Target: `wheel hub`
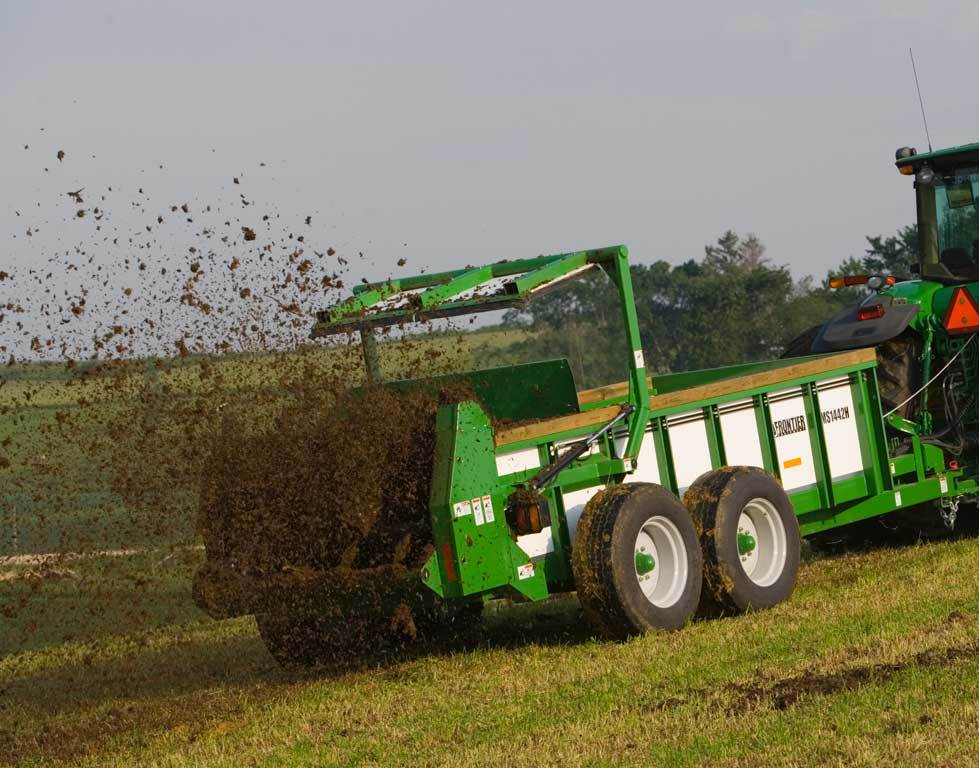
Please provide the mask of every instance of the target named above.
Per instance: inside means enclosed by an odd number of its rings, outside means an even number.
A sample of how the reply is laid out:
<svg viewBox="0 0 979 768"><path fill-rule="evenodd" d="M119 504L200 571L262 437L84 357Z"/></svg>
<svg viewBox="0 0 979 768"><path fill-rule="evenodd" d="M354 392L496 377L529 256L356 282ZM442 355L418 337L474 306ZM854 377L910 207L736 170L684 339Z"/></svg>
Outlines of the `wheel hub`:
<svg viewBox="0 0 979 768"><path fill-rule="evenodd" d="M739 528L737 539L738 552L741 557L749 554L755 549L756 545L755 538L744 530L744 528Z"/></svg>
<svg viewBox="0 0 979 768"><path fill-rule="evenodd" d="M635 554L636 571L638 575L643 576L651 572L655 567L655 560L652 555L642 551L637 551Z"/></svg>

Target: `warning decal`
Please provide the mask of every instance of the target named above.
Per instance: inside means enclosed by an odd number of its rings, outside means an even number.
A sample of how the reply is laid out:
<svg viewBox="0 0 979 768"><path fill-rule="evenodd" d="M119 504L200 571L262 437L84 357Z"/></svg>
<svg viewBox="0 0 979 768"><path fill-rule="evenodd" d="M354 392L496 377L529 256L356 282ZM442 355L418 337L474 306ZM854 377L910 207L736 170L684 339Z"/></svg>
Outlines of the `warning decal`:
<svg viewBox="0 0 979 768"><path fill-rule="evenodd" d="M484 525L484 519L482 500L478 497L471 500L471 503L474 517L474 521L477 526Z"/></svg>
<svg viewBox="0 0 979 768"><path fill-rule="evenodd" d="M486 523L493 523L495 520L491 496L487 495L482 497L482 504Z"/></svg>
<svg viewBox="0 0 979 768"><path fill-rule="evenodd" d="M534 563L527 563L517 567L518 580L523 580L528 579L533 577L535 572L535 567Z"/></svg>
<svg viewBox="0 0 979 768"><path fill-rule="evenodd" d="M467 500L467 501L458 502L454 506L454 514L456 518L466 516L472 513L471 502Z"/></svg>

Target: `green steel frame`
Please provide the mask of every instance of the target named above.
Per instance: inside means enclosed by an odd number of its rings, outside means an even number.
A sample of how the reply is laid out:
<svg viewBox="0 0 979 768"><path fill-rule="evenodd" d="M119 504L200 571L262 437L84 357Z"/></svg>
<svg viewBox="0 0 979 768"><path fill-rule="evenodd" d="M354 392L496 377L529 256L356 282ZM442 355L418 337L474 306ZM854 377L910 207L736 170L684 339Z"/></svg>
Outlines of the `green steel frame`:
<svg viewBox="0 0 979 768"><path fill-rule="evenodd" d="M768 396L793 389L802 394L816 477L815 485L789 492L804 536L928 501L952 504L959 496L976 493L975 480L947 467L941 450L922 444L915 430L910 430L911 451L891 457L873 360L850 364L809 376L779 379L777 385L750 387L694 402L657 410L654 389L646 375L626 248L618 246L495 264L359 286L349 301L319 314L314 336L370 331L372 327L517 306L542 291L595 265L606 271L620 295L626 336L632 352L627 393L583 406L581 411L628 405L626 448L617 453L613 435L604 433L592 449L566 465L541 492L551 513L553 550L531 559L516 542L504 515L509 498L538 475L539 467L499 476L496 456L522 449L537 452L540 467L553 465L566 445L595 431L594 423L498 446L495 424L479 402L464 402L439 408L430 510L436 547L421 573L424 583L443 599L480 599L501 594L535 600L574 588L571 570L571 536L563 500L565 493L623 482L636 470L644 438L654 440L661 484L678 493L676 460L671 450L668 417L698 411L704 420L712 466L721 467L728 460L717 409L729 402L751 399L761 440L764 469L781 477ZM864 472L838 479L831 476L818 389L819 383L848 376ZM697 385L785 367L786 360L659 377L655 384L664 392L679 392ZM496 290L480 296L478 290L495 280ZM891 427L903 426L889 417Z"/></svg>
<svg viewBox="0 0 979 768"><path fill-rule="evenodd" d="M322 337L360 331L365 344L365 360L370 377L378 379L376 359L372 346L372 328L417 322L520 306L542 292L581 274L592 267L600 267L609 275L619 294L627 343L631 351L628 401L634 408L629 418L628 457L636 456L641 444L643 427L648 416L650 390L646 373L626 246L621 245L511 261L503 261L484 266L389 280L356 286L353 297L333 308L319 313L311 336ZM486 295L479 295L477 290L500 278L507 278L498 289ZM387 306L401 297L401 306Z"/></svg>

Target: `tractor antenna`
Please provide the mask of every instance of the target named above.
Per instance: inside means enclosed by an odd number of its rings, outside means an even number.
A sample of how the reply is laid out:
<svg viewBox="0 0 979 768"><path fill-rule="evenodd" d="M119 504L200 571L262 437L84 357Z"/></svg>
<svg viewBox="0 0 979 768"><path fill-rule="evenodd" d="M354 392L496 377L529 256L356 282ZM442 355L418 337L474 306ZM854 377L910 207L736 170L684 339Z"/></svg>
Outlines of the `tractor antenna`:
<svg viewBox="0 0 979 768"><path fill-rule="evenodd" d="M932 146L922 97L916 69L915 60L913 54L913 49L909 48L909 52L911 60L916 88L922 117L927 140L929 152L932 152Z"/></svg>

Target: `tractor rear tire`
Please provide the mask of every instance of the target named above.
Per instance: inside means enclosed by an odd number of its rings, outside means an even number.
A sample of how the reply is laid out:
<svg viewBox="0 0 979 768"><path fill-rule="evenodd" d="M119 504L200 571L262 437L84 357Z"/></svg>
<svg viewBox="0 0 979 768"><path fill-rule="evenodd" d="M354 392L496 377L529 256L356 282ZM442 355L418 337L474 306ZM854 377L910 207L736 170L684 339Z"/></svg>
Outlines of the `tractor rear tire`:
<svg viewBox="0 0 979 768"><path fill-rule="evenodd" d="M790 341L783 352L780 356L782 359L806 356L813 354L812 348L815 341L822 329L824 324L817 324L807 329Z"/></svg>
<svg viewBox="0 0 979 768"><path fill-rule="evenodd" d="M918 411L918 399L906 402L922 386L921 365L918 359L921 346L920 339L912 332L907 331L883 343L876 348L877 356L877 376L882 408L885 413L894 410L903 418L911 420L915 419Z"/></svg>
<svg viewBox="0 0 979 768"><path fill-rule="evenodd" d="M597 632L605 636L618 639L655 630L673 631L682 628L693 618L699 601L702 581L702 558L696 530L687 510L675 495L661 486L648 483L627 483L607 488L594 496L587 505L577 527L572 563L578 596L585 615Z"/></svg>
<svg viewBox="0 0 979 768"><path fill-rule="evenodd" d="M791 597L796 581L800 558L801 538L797 519L788 496L775 478L760 468L728 466L708 472L697 479L684 495L684 501L700 533L704 567L704 582L699 614L706 616L733 614L773 607Z"/></svg>
<svg viewBox="0 0 979 768"><path fill-rule="evenodd" d="M912 420L916 417L918 409L917 400L905 403L922 385L920 361L921 341L913 331L907 331L876 346L878 387L884 412L895 410L901 417ZM812 347L822 329L823 323L811 327L790 341L780 357L784 359L814 354Z"/></svg>

